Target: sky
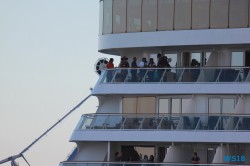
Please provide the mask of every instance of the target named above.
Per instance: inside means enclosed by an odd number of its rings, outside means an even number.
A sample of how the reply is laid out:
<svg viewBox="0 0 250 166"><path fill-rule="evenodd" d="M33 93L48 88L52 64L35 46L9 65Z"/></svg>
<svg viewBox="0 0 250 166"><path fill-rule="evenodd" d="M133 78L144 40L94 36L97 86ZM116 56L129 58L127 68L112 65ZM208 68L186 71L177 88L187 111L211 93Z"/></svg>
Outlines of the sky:
<svg viewBox="0 0 250 166"><path fill-rule="evenodd" d="M91 93L90 88L94 86L99 76L94 71L94 65L98 58L105 57L110 59L110 56L98 53L99 0L18 0L0 0L0 134L0 160L19 153L79 103L83 99ZM31 165L40 166L54 166L65 160L75 147L75 143L69 142L70 137L82 114L95 112L98 105L97 97L92 97L84 103L84 104L37 143L28 150L24 155ZM21 159L17 159L18 165L28 165ZM10 162L1 166L10 165Z"/></svg>

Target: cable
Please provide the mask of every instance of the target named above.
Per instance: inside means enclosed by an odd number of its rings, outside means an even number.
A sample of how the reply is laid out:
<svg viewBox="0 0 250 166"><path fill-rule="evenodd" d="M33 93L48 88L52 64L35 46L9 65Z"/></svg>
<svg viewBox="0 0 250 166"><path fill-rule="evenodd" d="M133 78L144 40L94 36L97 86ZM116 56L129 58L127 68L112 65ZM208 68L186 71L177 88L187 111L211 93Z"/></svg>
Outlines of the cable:
<svg viewBox="0 0 250 166"><path fill-rule="evenodd" d="M89 95L85 98L78 104L65 115L60 119L53 125L41 135L34 141L24 149L17 155L11 156L7 158L0 161L0 165L1 164L11 161L11 164L14 165L15 165L15 161L16 159L21 157L25 160L28 165L30 165L23 155L23 153L25 153L30 148L44 136L48 133L56 126L68 116L74 111L78 108L90 97L91 97L91 94Z"/></svg>

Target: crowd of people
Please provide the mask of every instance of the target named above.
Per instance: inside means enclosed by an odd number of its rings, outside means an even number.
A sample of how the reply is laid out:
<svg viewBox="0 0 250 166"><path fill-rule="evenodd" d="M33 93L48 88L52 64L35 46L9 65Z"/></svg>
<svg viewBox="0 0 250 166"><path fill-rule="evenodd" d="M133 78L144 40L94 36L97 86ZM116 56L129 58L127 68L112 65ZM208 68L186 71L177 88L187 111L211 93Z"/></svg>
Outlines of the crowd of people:
<svg viewBox="0 0 250 166"><path fill-rule="evenodd" d="M137 157L133 156L129 156L129 158L127 160L123 157L121 152L115 152L115 161L118 162L124 161L133 162L131 161L146 163L154 163L155 161L155 159L153 155L150 155L148 158L148 155L144 155L142 158L142 154L138 155Z"/></svg>
<svg viewBox="0 0 250 166"><path fill-rule="evenodd" d="M149 61L147 61L146 57L142 57L141 61L138 64L136 56L135 58L134 56L130 65L126 56L122 57L118 67L121 71L117 76L120 82L124 82L127 77L129 71L125 68L130 68L131 66L130 74L131 72L131 82L145 81L146 77L149 82L159 81L165 69L158 69L157 72L154 68L171 68L167 57L163 55L159 54L157 54L157 60L158 58L157 64L155 63L153 58L149 58ZM111 69L114 68L114 59L112 58L111 57L107 65L107 69ZM111 82L113 77L113 71L109 70L107 74L107 82ZM153 69L150 69L148 68L152 68ZM140 70L137 69L140 68Z"/></svg>

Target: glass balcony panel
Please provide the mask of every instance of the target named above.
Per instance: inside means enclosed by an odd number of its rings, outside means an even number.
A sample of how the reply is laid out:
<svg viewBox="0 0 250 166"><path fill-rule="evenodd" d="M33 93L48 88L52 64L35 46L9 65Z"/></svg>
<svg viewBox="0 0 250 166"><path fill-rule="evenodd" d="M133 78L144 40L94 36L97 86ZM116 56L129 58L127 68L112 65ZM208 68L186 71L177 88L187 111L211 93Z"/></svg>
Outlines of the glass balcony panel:
<svg viewBox="0 0 250 166"><path fill-rule="evenodd" d="M144 118L142 122L142 127L140 128L145 129L157 129L158 123L157 118L156 120L153 116L152 118Z"/></svg>
<svg viewBox="0 0 250 166"><path fill-rule="evenodd" d="M85 115L83 116L82 116L78 126L77 129L81 130L84 129L89 129L93 119L93 115Z"/></svg>
<svg viewBox="0 0 250 166"><path fill-rule="evenodd" d="M96 129L104 129L106 126L106 121L108 117L108 115L98 115L100 116L95 116L91 124L91 128Z"/></svg>
<svg viewBox="0 0 250 166"><path fill-rule="evenodd" d="M124 129L138 129L142 126L141 125L143 118L138 117L134 117L128 116L130 117L126 117L124 123Z"/></svg>
<svg viewBox="0 0 250 166"><path fill-rule="evenodd" d="M121 129L122 123L123 122L122 119L122 115L109 115L106 120L105 128L108 129Z"/></svg>
<svg viewBox="0 0 250 166"><path fill-rule="evenodd" d="M166 68L139 68L135 69L129 68L119 68L111 69L103 71L101 75L98 83L148 83L159 82L163 83L192 82L218 82L216 83L223 82L249 82L250 80L249 68L244 67L218 68L211 67L207 68L206 67L202 68L198 68L194 67L195 68L170 68L172 69Z"/></svg>
<svg viewBox="0 0 250 166"><path fill-rule="evenodd" d="M76 128L76 130L97 129L114 129L119 130L126 129L145 130L149 129L162 130L219 130L250 130L250 116L244 115L230 115L232 116L217 114L200 114L202 115L196 114L160 114L160 116L157 114L148 115L150 114L111 114L92 114L90 115L84 115L81 119L79 127Z"/></svg>

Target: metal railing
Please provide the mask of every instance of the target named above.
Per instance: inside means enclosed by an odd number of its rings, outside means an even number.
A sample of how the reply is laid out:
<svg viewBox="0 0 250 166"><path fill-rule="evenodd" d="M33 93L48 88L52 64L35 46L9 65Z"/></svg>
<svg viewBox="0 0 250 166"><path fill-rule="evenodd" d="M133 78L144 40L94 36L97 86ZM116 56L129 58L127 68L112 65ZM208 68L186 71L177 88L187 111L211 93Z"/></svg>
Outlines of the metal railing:
<svg viewBox="0 0 250 166"><path fill-rule="evenodd" d="M204 114L87 114L82 116L80 121L75 130L94 130L98 129L105 130L229 130L233 131L238 130L250 130L250 115L238 115Z"/></svg>
<svg viewBox="0 0 250 166"><path fill-rule="evenodd" d="M61 162L59 166L193 166L197 165L202 166L228 166L229 164L199 164L181 163L141 163L135 162L137 163L129 162ZM243 163L238 163L240 164L231 164L229 165L232 166L240 165Z"/></svg>
<svg viewBox="0 0 250 166"><path fill-rule="evenodd" d="M213 82L219 83L228 82L250 82L250 76L249 72L250 68L248 67L204 67L200 68L120 68L108 69L103 71L100 78L99 83L159 83L163 83L194 82L200 83Z"/></svg>

